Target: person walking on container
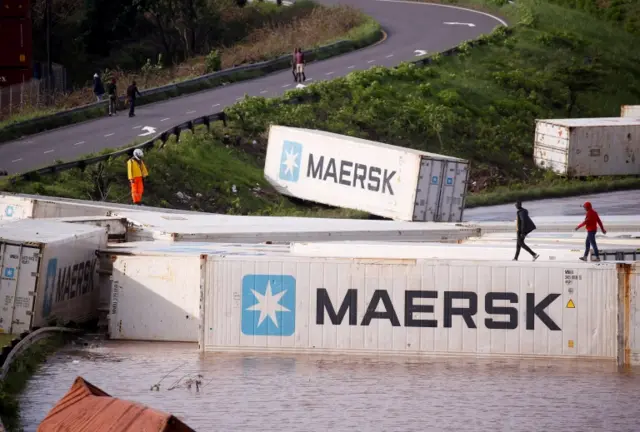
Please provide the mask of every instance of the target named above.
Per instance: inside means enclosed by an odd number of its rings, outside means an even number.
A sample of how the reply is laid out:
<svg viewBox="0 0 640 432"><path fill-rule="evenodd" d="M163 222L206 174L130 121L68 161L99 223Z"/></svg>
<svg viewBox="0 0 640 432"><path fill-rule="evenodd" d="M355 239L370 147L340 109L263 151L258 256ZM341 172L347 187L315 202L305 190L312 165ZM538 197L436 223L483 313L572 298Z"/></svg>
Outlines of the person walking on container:
<svg viewBox="0 0 640 432"><path fill-rule="evenodd" d="M98 73L95 73L93 77L93 90L95 95L98 102L102 101L105 92L103 84L101 79Z"/></svg>
<svg viewBox="0 0 640 432"><path fill-rule="evenodd" d="M592 261L600 261L598 248L596 242L596 236L599 225L604 235L607 233L601 221L597 212L592 207L591 203L587 201L584 203L583 207L586 211L585 220L574 229L576 231L585 226L587 231L587 235L585 243L585 251L583 257L579 257L581 261L587 261L590 249L593 248Z"/></svg>
<svg viewBox="0 0 640 432"><path fill-rule="evenodd" d="M141 205L142 198L144 190L144 180L148 175L148 171L143 160L144 155L142 149L135 149L133 153L133 157L128 160L127 165L128 177L130 184L133 203L136 205Z"/></svg>
<svg viewBox="0 0 640 432"><path fill-rule="evenodd" d="M135 105L136 97L138 96L142 96L138 89L135 81L133 81L131 85L128 87L127 92L127 96L130 107L129 112L129 117L134 117L135 115Z"/></svg>
<svg viewBox="0 0 640 432"><path fill-rule="evenodd" d="M515 256L513 260L517 261L522 248L532 255L534 262L540 256L535 253L525 244L525 237L534 230L536 229L536 226L529 216L527 209L523 208L520 200L518 200L515 205L517 212L517 218L516 222L517 226L517 242Z"/></svg>
<svg viewBox="0 0 640 432"><path fill-rule="evenodd" d="M116 81L113 77L111 81L107 86L107 92L109 100L109 116L115 115L117 111L117 92Z"/></svg>
<svg viewBox="0 0 640 432"><path fill-rule="evenodd" d="M301 48L297 48L295 54L296 74L297 76L295 81L300 82L306 81L306 78L304 70L305 65L304 54Z"/></svg>

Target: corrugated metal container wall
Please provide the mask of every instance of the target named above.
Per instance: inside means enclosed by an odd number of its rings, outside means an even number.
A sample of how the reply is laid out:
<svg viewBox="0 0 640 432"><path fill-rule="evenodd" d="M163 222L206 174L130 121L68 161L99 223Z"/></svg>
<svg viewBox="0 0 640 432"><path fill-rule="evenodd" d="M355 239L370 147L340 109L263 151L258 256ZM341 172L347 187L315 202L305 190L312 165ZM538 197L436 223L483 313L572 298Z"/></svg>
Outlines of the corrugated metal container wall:
<svg viewBox="0 0 640 432"><path fill-rule="evenodd" d="M339 207L354 209L393 219L410 221L415 219L424 221L441 220L432 218L443 216L445 221L461 221L468 171L468 162L464 160L322 131L278 126L271 126L264 172L267 179L280 193L302 199Z"/></svg>
<svg viewBox="0 0 640 432"><path fill-rule="evenodd" d="M0 67L6 68L11 67L31 69L32 63L32 27L30 19L16 19L4 18L0 20L0 41L2 41L2 49L0 52Z"/></svg>
<svg viewBox="0 0 640 432"><path fill-rule="evenodd" d="M99 204L91 201L75 201L45 197L33 198L21 196L5 194L0 194L0 220L15 220L31 218L35 219L92 216L108 216L120 209L115 205L111 205L108 203ZM134 213L133 209L127 209L130 213Z"/></svg>
<svg viewBox="0 0 640 432"><path fill-rule="evenodd" d="M198 338L198 329L201 324L199 310L201 278L201 260L198 255L182 256L122 256L114 255L111 292L111 304L109 318L109 335L111 339L141 340L183 342L196 342Z"/></svg>
<svg viewBox="0 0 640 432"><path fill-rule="evenodd" d="M621 117L631 117L640 118L640 105L623 105L621 108Z"/></svg>
<svg viewBox="0 0 640 432"><path fill-rule="evenodd" d="M30 0L2 0L0 3L0 18L26 18L30 16Z"/></svg>
<svg viewBox="0 0 640 432"><path fill-rule="evenodd" d="M499 263L464 261L382 260L288 258L250 258L223 257L209 260L207 264L207 287L203 305L205 320L199 346L206 351L280 351L284 352L430 354L436 353L615 359L616 355L617 307L617 275L615 265L579 265L563 263Z"/></svg>
<svg viewBox="0 0 640 432"><path fill-rule="evenodd" d="M640 118L622 117L608 118L537 120L534 148L534 160L538 166L551 169L555 172L571 176L635 175L640 173Z"/></svg>

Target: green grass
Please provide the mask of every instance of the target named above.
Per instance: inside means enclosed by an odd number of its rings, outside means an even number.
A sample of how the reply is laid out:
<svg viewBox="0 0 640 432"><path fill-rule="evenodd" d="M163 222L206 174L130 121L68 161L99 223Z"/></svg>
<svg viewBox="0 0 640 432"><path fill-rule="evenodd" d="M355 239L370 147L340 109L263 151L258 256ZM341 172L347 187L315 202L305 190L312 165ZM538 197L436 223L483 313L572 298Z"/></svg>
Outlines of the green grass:
<svg viewBox="0 0 640 432"><path fill-rule="evenodd" d="M521 0L515 5L505 5L496 10L515 25L510 29L501 28L473 43L461 43L456 56L434 56L432 65L421 67L405 64L396 69L374 68L330 81L313 84L304 89L288 91L281 99L246 98L228 110L230 134L241 136L245 144L255 140L260 144L226 148L220 141L221 131L188 139L180 144L172 144L160 152L149 152L151 175L146 197L148 204L208 211L250 214L286 214L367 217L362 213L300 204L279 196L263 179L262 171L268 126L274 124L320 129L468 159L472 162L468 207L511 202L518 198L530 200L640 187L640 179L614 177L567 180L535 167L532 160L535 119L575 117L618 116L621 104L633 104L640 96L640 51L628 49L640 43L640 38L585 13L542 1ZM4 187L11 191L99 199L94 180L96 168L47 177L31 183L21 182ZM130 202L124 171L124 159L106 164L112 187L108 199L120 202ZM298 105L282 105L282 99L301 97L309 102ZM496 3L472 1L474 7L495 10ZM184 202L174 196L179 190L193 198ZM238 192L231 191L234 183Z"/></svg>
<svg viewBox="0 0 640 432"><path fill-rule="evenodd" d="M19 417L20 408L18 399L18 395L22 392L28 380L38 368L45 359L62 345L66 339L61 335L56 335L37 342L24 352L12 365L7 376L4 381L0 382L0 417L5 427L10 431L21 431Z"/></svg>
<svg viewBox="0 0 640 432"><path fill-rule="evenodd" d="M9 344L14 338L18 337L19 336L15 335L0 333L0 347L2 347Z"/></svg>

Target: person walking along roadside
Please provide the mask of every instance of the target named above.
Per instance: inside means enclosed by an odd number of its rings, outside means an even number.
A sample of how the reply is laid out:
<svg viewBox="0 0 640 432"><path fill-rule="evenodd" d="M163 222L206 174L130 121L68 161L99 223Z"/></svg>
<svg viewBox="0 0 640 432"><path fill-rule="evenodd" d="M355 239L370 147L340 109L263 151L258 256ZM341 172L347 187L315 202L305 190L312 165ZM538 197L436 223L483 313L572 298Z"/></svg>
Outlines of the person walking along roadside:
<svg viewBox="0 0 640 432"><path fill-rule="evenodd" d="M301 82L306 81L306 78L304 70L305 65L304 54L301 48L297 48L294 54L295 61L296 75L296 82Z"/></svg>
<svg viewBox="0 0 640 432"><path fill-rule="evenodd" d="M127 165L128 177L130 184L133 203L136 205L141 205L142 198L144 190L144 180L148 175L148 170L143 160L144 156L142 149L135 149L133 153L133 157L128 160Z"/></svg>
<svg viewBox="0 0 640 432"><path fill-rule="evenodd" d="M529 218L528 210L522 207L522 203L518 200L515 205L517 212L517 217L516 221L517 229L517 239L515 256L513 260L517 262L521 249L523 249L532 255L534 262L540 256L535 253L525 244L525 237L534 230L536 229L536 226L530 217Z"/></svg>
<svg viewBox="0 0 640 432"><path fill-rule="evenodd" d="M604 235L607 233L601 221L597 212L592 208L592 204L588 201L584 203L583 207L586 211L585 220L574 229L576 231L585 226L587 231L587 235L585 243L585 251L583 257L579 257L581 261L587 261L590 249L593 248L593 254L591 260L594 261L600 261L598 248L596 242L596 236L599 225Z"/></svg>
<svg viewBox="0 0 640 432"><path fill-rule="evenodd" d="M116 81L114 77L111 81L107 86L107 91L109 99L109 116L115 115L117 111L117 92Z"/></svg>
<svg viewBox="0 0 640 432"><path fill-rule="evenodd" d="M101 101L105 93L103 84L101 79L98 73L95 73L93 77L93 90L97 100L99 102Z"/></svg>
<svg viewBox="0 0 640 432"><path fill-rule="evenodd" d="M134 117L135 115L135 107L136 97L138 96L142 96L138 89L135 81L133 81L131 85L127 88L127 96L130 108L129 111L129 117Z"/></svg>

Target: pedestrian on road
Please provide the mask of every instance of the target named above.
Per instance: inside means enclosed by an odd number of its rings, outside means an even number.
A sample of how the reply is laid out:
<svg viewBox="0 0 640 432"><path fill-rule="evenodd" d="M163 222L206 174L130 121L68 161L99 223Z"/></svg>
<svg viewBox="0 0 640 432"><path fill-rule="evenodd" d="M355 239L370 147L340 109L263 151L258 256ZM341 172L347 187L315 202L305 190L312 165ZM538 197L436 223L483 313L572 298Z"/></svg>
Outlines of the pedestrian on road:
<svg viewBox="0 0 640 432"><path fill-rule="evenodd" d="M297 82L298 82L298 78L296 68L297 67L296 58L298 50L298 48L295 48L292 57L291 66L292 64L292 73L294 77L294 81Z"/></svg>
<svg viewBox="0 0 640 432"><path fill-rule="evenodd" d="M109 116L115 115L117 111L117 94L116 79L112 78L111 82L107 85L107 91L109 99Z"/></svg>
<svg viewBox="0 0 640 432"><path fill-rule="evenodd" d="M534 262L540 256L533 252L525 243L525 237L534 230L536 229L536 226L529 216L527 209L523 208L520 200L518 200L515 205L517 212L517 218L516 222L517 226L517 242L515 256L513 260L517 262L521 249L522 248L532 255Z"/></svg>
<svg viewBox="0 0 640 432"><path fill-rule="evenodd" d="M136 97L138 96L142 96L138 89L135 81L133 81L131 85L128 87L127 92L127 96L130 107L129 112L129 117L134 117L135 115L135 107Z"/></svg>
<svg viewBox="0 0 640 432"><path fill-rule="evenodd" d="M144 180L148 175L148 171L143 160L144 155L142 149L135 149L133 153L133 157L129 159L127 163L128 177L130 183L132 198L134 205L141 205L142 198L144 190Z"/></svg>
<svg viewBox="0 0 640 432"><path fill-rule="evenodd" d="M105 92L103 84L101 79L98 73L96 72L93 77L93 90L97 100L99 102L101 101L103 97Z"/></svg>
<svg viewBox="0 0 640 432"><path fill-rule="evenodd" d="M591 258L592 261L600 261L598 248L596 242L596 236L599 225L604 235L607 232L603 226L598 214L592 207L591 202L585 202L583 207L586 211L585 220L574 229L577 230L586 225L587 235L585 245L585 251L583 257L579 257L581 261L587 261L590 249L593 247L593 254Z"/></svg>
<svg viewBox="0 0 640 432"><path fill-rule="evenodd" d="M295 53L296 73L297 77L296 78L296 82L301 82L306 81L305 71L304 73L305 63L304 54L301 48L297 48Z"/></svg>

